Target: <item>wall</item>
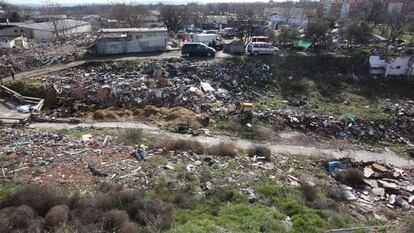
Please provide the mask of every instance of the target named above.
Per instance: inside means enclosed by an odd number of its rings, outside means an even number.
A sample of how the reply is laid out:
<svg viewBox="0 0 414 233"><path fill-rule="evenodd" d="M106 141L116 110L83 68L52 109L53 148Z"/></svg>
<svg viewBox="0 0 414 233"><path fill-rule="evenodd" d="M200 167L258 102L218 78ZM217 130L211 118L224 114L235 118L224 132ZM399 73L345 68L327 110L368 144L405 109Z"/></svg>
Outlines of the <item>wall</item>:
<svg viewBox="0 0 414 233"><path fill-rule="evenodd" d="M128 38L123 39L117 38L102 38L98 40L97 45L97 53L101 55L110 54L131 53L142 52L146 52L165 51L166 49L167 37L166 32L134 32L129 34Z"/></svg>
<svg viewBox="0 0 414 233"><path fill-rule="evenodd" d="M33 30L32 32L33 36L33 39L38 40L43 40L50 41L55 39L55 36L53 32L49 31L37 30Z"/></svg>
<svg viewBox="0 0 414 233"><path fill-rule="evenodd" d="M30 29L28 29L17 27L7 27L0 30L0 37L12 37L16 36L16 37L20 36L24 34L27 38L32 39L33 37L31 36L33 36Z"/></svg>

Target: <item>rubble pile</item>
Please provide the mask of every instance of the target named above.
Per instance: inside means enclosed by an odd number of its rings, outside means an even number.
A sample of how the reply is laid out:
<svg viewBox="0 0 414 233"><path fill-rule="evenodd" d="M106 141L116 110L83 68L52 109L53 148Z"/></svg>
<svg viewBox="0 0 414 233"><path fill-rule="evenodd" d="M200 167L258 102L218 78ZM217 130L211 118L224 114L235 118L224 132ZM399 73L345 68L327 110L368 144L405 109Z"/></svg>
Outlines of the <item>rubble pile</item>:
<svg viewBox="0 0 414 233"><path fill-rule="evenodd" d="M413 208L414 202L414 175L411 170L405 170L376 162L358 163L352 162L348 159L344 159L339 161L332 161L328 163L328 171L339 181L339 187L343 193L346 200L358 203L365 213L372 212L375 206L382 205L392 209L398 208L409 209Z"/></svg>
<svg viewBox="0 0 414 233"><path fill-rule="evenodd" d="M245 102L250 102L254 104L268 102L272 96L267 94L271 89L273 75L266 64L259 62L253 62L245 63L242 59L224 60L213 62L192 62L181 59L169 59L161 61L144 61L131 64L125 63L105 63L89 65L85 67L75 68L65 72L56 74L48 79L42 79L45 86L56 91L57 95L70 102L70 106L80 102L89 110L95 107L142 107L148 105L153 105L159 107L183 107L198 113L206 113L216 118L236 120L240 119L240 105ZM289 102L289 108L281 110L268 109L256 110L255 116L262 122L269 124L280 123L284 126L308 132L313 132L331 137L341 138L364 139L404 144L412 146L414 141L414 104L408 101L403 104L394 104L387 106L384 110L391 118L383 120L371 121L352 115L338 117L319 113L313 108L307 109L302 103ZM53 117L73 117L73 113L79 110L78 106L72 111L62 111Z"/></svg>
<svg viewBox="0 0 414 233"><path fill-rule="evenodd" d="M54 42L38 42L31 40L28 43L28 48L21 48L5 49L0 52L2 62L6 62L8 64L12 64L16 72L21 72L30 70L41 66L65 63L67 63L83 57L87 51L85 50L93 40L92 35L79 35L77 36L70 37Z"/></svg>
<svg viewBox="0 0 414 233"><path fill-rule="evenodd" d="M329 115L320 115L288 112L280 110L270 110L258 114L258 118L265 122L272 124L276 123L286 125L291 128L301 130L307 132L312 132L337 138L344 138L367 139L378 141L385 141L395 143L405 144L409 146L414 146L414 116L405 112L391 113L390 120L374 121L365 120L351 114L347 116L337 117ZM414 110L414 105L411 105L411 108L406 108L410 111Z"/></svg>
<svg viewBox="0 0 414 233"><path fill-rule="evenodd" d="M196 64L177 59L171 59L166 62L143 62L133 66L129 66L105 63L97 66L90 66L83 69L76 68L46 80L45 85L56 90L59 96L74 98L83 101L88 104L95 104L103 106L129 106L150 105L172 107L181 106L196 112L221 112L223 104L236 104L245 101L259 102L263 96L253 91L246 91L242 93L241 89L250 90L249 85L258 85L268 78L268 68L265 64L255 63L242 65L234 61L226 61L222 64Z"/></svg>

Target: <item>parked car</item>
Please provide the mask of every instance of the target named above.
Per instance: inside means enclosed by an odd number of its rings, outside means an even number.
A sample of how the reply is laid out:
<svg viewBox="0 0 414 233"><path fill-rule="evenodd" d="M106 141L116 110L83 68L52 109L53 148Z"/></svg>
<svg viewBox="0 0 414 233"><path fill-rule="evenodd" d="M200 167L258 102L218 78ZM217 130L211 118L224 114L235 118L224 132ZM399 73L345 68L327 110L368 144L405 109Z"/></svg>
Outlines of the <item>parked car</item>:
<svg viewBox="0 0 414 233"><path fill-rule="evenodd" d="M200 42L191 42L184 44L182 48L182 55L186 57L193 56L206 56L210 57L215 56L216 51L214 48L206 46L206 45Z"/></svg>
<svg viewBox="0 0 414 233"><path fill-rule="evenodd" d="M249 54L257 55L262 54L275 54L278 52L278 48L274 47L272 44L263 42L250 42L246 47L246 53Z"/></svg>

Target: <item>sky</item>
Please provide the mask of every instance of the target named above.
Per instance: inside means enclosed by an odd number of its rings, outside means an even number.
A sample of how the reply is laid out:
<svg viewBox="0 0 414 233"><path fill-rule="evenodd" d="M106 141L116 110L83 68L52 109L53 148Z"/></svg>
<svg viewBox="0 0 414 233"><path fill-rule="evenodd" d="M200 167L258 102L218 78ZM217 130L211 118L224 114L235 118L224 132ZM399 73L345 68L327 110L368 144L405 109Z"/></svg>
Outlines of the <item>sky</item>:
<svg viewBox="0 0 414 233"><path fill-rule="evenodd" d="M134 2L147 3L156 3L161 2L166 3L170 3L172 2L177 3L184 2L182 3L190 2L194 2L202 4L204 3L219 2L259 2L257 1L264 2L268 2L268 0L140 0ZM88 3L86 4L97 3L105 4L111 2L123 2L127 3L132 2L129 0L55 0L53 1L62 4L66 5L68 4L72 5ZM43 0L18 0L17 2L21 5L26 4L42 4ZM8 2L13 4L14 1L10 0L8 0Z"/></svg>

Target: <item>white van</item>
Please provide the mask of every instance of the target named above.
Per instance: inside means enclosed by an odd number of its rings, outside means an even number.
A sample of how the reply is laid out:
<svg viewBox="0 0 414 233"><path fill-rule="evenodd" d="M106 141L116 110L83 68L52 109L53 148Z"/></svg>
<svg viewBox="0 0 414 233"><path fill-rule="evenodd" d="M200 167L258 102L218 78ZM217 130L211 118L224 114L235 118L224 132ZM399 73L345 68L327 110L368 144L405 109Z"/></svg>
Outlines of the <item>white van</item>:
<svg viewBox="0 0 414 233"><path fill-rule="evenodd" d="M214 40L215 46L213 47L222 47L223 45L223 41L219 34L193 34L191 35L192 39L192 42L200 42L206 45L207 46L211 46Z"/></svg>
<svg viewBox="0 0 414 233"><path fill-rule="evenodd" d="M246 53L249 54L257 55L262 54L275 54L278 52L278 48L274 47L272 44L263 42L250 42L246 47Z"/></svg>

